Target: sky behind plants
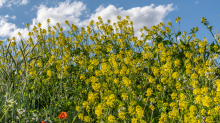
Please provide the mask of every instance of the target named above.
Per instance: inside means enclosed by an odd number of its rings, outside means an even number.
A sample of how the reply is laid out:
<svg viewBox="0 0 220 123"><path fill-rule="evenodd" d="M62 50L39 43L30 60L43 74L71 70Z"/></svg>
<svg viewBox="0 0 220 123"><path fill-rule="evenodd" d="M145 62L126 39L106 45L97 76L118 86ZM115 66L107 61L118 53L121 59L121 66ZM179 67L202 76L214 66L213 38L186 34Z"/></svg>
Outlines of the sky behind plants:
<svg viewBox="0 0 220 123"><path fill-rule="evenodd" d="M202 42L204 36L209 43L209 46L214 40L214 39L211 33L204 24L200 23L202 17L205 17L209 23L210 26L214 26L213 27L212 31L215 36L220 30L220 13L219 9L220 1L216 0L209 1L203 0L200 1L196 0L187 0L183 1L169 0L128 0L124 1L120 0L80 0L76 1L72 0L0 0L0 40L4 40L3 46L7 44L7 38L15 37L17 44L21 39L18 35L19 31L22 35L22 36L25 41L29 38L28 34L28 30L26 27L26 23L30 24L29 30L32 31L32 28L40 22L42 24L41 28L47 30L48 26L46 22L49 18L52 31L54 26L56 26L56 23L60 23L60 26L63 27L65 36L67 35L66 31L71 31L70 27L65 24L64 21L68 20L70 24L75 24L78 28L80 32L82 27L86 28L91 20L94 20L95 23L98 22L98 16L101 16L103 23L107 23L108 18L112 22L109 24L117 23L117 15L120 15L122 19L126 19L126 16L129 15L132 22L133 20L134 34L138 39L142 41L140 29L145 26L148 28L155 26L161 22L163 22L167 28L168 27L167 22L171 22L177 34L179 23L176 23L176 18L179 17L181 18L179 30L181 34L177 39L178 44L181 37L184 31L188 32L186 36L191 36L190 32L193 27L198 27L199 31L195 34L195 38L200 39ZM94 24L95 32L99 32L102 34ZM36 43L36 37L33 37L34 43ZM148 41L149 45L152 46L152 42ZM173 28L170 28L172 33L174 33ZM216 62L220 63L219 58ZM143 33L148 34L144 30ZM176 42L176 38L174 38L174 42ZM57 32L55 36L56 37L58 36ZM162 30L166 30L163 27ZM89 40L89 41L91 45L91 41Z"/></svg>

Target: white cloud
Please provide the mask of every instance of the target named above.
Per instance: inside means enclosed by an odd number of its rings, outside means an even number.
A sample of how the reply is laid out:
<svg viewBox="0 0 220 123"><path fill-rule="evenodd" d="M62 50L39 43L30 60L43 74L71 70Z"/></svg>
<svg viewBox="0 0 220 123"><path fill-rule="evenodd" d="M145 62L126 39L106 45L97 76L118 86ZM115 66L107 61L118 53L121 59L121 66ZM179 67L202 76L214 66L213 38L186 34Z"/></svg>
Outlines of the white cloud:
<svg viewBox="0 0 220 123"><path fill-rule="evenodd" d="M10 7L13 5L11 4L18 5L16 4L22 5L24 5L28 3L28 0L0 0L0 8L5 4L6 4L7 1L7 5L5 6ZM21 4L19 4L19 3L20 3Z"/></svg>
<svg viewBox="0 0 220 123"><path fill-rule="evenodd" d="M16 18L15 14L14 16L11 17L14 21Z"/></svg>
<svg viewBox="0 0 220 123"><path fill-rule="evenodd" d="M7 0L0 0L0 7L2 7L4 3L6 3Z"/></svg>
<svg viewBox="0 0 220 123"><path fill-rule="evenodd" d="M22 0L21 4L25 4L24 5L28 3L28 0Z"/></svg>
<svg viewBox="0 0 220 123"><path fill-rule="evenodd" d="M8 2L7 3L11 5L11 4L15 4L15 5L19 3L20 3L21 0L8 0Z"/></svg>
<svg viewBox="0 0 220 123"><path fill-rule="evenodd" d="M68 20L70 24L75 24L78 28L80 32L82 26L86 29L86 28L91 20L94 20L94 22L98 22L98 16L101 16L103 23L107 23L107 20L110 19L111 21L110 25L111 24L112 26L114 22L116 23L118 22L117 17L117 15L120 15L122 19L126 19L127 14L128 15L130 16L130 20L133 21L134 32L134 36L138 37L138 40L140 40L141 32L139 30L145 26L148 28L155 26L161 22L163 22L163 19L169 12L174 10L174 8L172 8L172 4L168 4L167 6L163 5L160 5L154 8L154 3L149 6L139 7L135 7L127 10L123 10L123 7L117 8L113 5L110 5L105 8L101 5L95 10L95 13L91 13L89 19L86 19L81 21L79 17L84 15L88 17L88 12L90 11L86 9L86 5L85 5L81 2L75 2L75 1L71 3L67 0L67 1L59 3L59 5L55 7L45 7L47 6L41 4L37 9L37 17L32 19L32 25L29 21L30 26L30 30L40 22L42 24L41 28L47 30L48 26L46 22L48 18L49 20L50 18L50 25L52 29L58 23L60 23L60 26L64 28L64 32L72 30L63 21ZM25 41L29 38L28 33L28 31L26 27L22 28L18 28L14 25L16 24L8 23L6 19L0 19L2 23L2 24L0 23L0 36L12 36L9 38L16 37L17 41L20 41L21 38L17 35L19 31L22 35ZM95 25L95 31L97 32L98 30ZM142 32L146 34L148 33L146 32ZM4 27L2 26L1 26L3 23ZM4 32L1 31L4 30Z"/></svg>
<svg viewBox="0 0 220 123"><path fill-rule="evenodd" d="M65 2L60 3L58 7L52 8L48 8L42 5L38 8L37 17L36 19L33 19L33 24L31 25L37 25L38 22L41 22L43 28L47 29L47 26L46 21L49 17L51 21L50 25L51 27L56 26L56 23L60 23L61 27L63 27L64 31L71 30L63 21L68 20L70 24L75 24L79 29L82 27L86 28L90 21L93 20L98 23L98 16L101 16L104 23L106 23L109 18L111 21L110 25L111 24L112 26L114 22L117 23L117 15L121 15L121 18L124 19L128 15L130 16L130 20L133 21L134 25L133 24L134 28L135 36L140 38L141 34L140 29L144 27L145 26L149 28L152 26L156 25L163 21L161 20L169 13L167 12L173 11L172 4L168 4L167 6L163 5L160 5L154 8L154 3L149 6L141 7L137 7L126 10L123 10L123 6L117 9L114 5L109 5L109 6L105 8L101 5L95 11L95 13L90 15L90 18L82 21L79 20L79 16L82 15L82 11L86 11L84 12L87 13L86 6L81 2L79 2L69 3L69 0ZM95 26L95 31L99 31L98 30Z"/></svg>
<svg viewBox="0 0 220 123"><path fill-rule="evenodd" d="M3 17L7 18L9 17L9 16L8 14Z"/></svg>
<svg viewBox="0 0 220 123"><path fill-rule="evenodd" d="M196 1L195 4L198 4L198 1Z"/></svg>
<svg viewBox="0 0 220 123"><path fill-rule="evenodd" d="M6 6L10 8L12 11L11 4L7 4Z"/></svg>
<svg viewBox="0 0 220 123"><path fill-rule="evenodd" d="M139 41L140 40L141 34L140 29L144 27L145 25L148 29L149 28L158 24L161 22L163 22L162 19L171 11L175 9L171 8L172 4L168 4L168 6L160 5L154 8L154 4L149 5L151 6L139 7L135 7L127 10L123 10L123 7L118 8L118 9L113 5L109 5L109 6L105 8L102 6L96 9L96 13L91 15L90 19L84 21L82 22L87 23L91 20L95 20L93 21L98 22L98 16L102 16L101 17L104 23L107 23L107 20L110 19L111 21L110 25L111 24L112 26L114 22L117 23L117 15L120 15L122 20L127 18L125 17L128 15L130 16L130 20L133 21L134 32L134 36L138 37ZM147 34L146 30L144 33L145 34Z"/></svg>
<svg viewBox="0 0 220 123"><path fill-rule="evenodd" d="M11 32L11 30L16 28L15 24L9 23L7 23L7 19L3 18L5 17L0 17L0 36L3 37L9 36Z"/></svg>
<svg viewBox="0 0 220 123"><path fill-rule="evenodd" d="M38 7L37 16L36 18L32 19L32 25L29 21L30 27L31 30L34 26L36 26L36 28L39 21L42 25L41 28L47 30L47 22L46 24L47 19L50 19L50 25L51 27L56 26L57 23L61 23L60 24L62 28L63 26L64 30L71 30L69 29L71 28L64 24L65 19L66 20L69 20L70 23L76 23L76 24L80 23L79 17L86 8L86 6L81 2L79 2L69 3L69 0L65 1L67 2L61 2L58 7L50 8L48 8L43 5L41 5ZM1 37L8 37L10 38L15 37L18 42L20 42L21 38L18 36L18 32L20 32L25 41L26 40L29 38L28 33L28 31L26 27L24 28L18 28L14 25L16 24L8 23L6 19L7 15L6 16L5 18L1 18L0 29L1 33L0 34Z"/></svg>
<svg viewBox="0 0 220 123"><path fill-rule="evenodd" d="M67 27L64 23L65 20L67 20L71 23L79 23L79 17L86 8L86 6L81 2L76 2L69 4L69 0L65 1L67 2L61 2L58 7L52 8L48 8L43 5L40 6L37 12L37 18L32 19L37 21L35 22L37 23L33 23L33 25L37 24L39 21L42 25L42 28L46 28L47 30L47 25L46 23L47 19L50 19L50 26L56 26L56 23L60 23L61 26L65 29L67 29Z"/></svg>
<svg viewBox="0 0 220 123"><path fill-rule="evenodd" d="M14 19L13 20L17 17L15 15L10 17L12 18L10 19ZM4 18L8 18L10 16L8 14L4 16Z"/></svg>

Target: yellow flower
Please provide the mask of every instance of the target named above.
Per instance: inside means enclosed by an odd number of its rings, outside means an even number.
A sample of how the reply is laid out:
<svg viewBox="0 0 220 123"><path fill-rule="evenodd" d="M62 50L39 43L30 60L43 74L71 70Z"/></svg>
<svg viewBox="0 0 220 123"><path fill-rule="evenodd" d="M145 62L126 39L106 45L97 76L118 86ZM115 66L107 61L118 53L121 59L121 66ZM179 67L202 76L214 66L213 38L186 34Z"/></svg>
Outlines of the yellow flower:
<svg viewBox="0 0 220 123"><path fill-rule="evenodd" d="M3 43L2 39L1 41L0 39L0 45L4 44Z"/></svg>
<svg viewBox="0 0 220 123"><path fill-rule="evenodd" d="M153 105L150 105L149 107L153 112L155 108Z"/></svg>
<svg viewBox="0 0 220 123"><path fill-rule="evenodd" d="M187 108L187 103L184 101L179 101L179 107L182 111L183 110Z"/></svg>
<svg viewBox="0 0 220 123"><path fill-rule="evenodd" d="M139 123L137 122L138 118L132 118L132 123Z"/></svg>
<svg viewBox="0 0 220 123"><path fill-rule="evenodd" d="M41 27L41 23L39 22L37 26L40 28Z"/></svg>
<svg viewBox="0 0 220 123"><path fill-rule="evenodd" d="M201 94L200 88L196 88L193 90L193 94L196 95Z"/></svg>
<svg viewBox="0 0 220 123"><path fill-rule="evenodd" d="M167 22L167 23L170 27L172 24L171 22Z"/></svg>
<svg viewBox="0 0 220 123"><path fill-rule="evenodd" d="M144 117L144 112L142 107L138 105L137 107L136 105L136 112L139 118Z"/></svg>
<svg viewBox="0 0 220 123"><path fill-rule="evenodd" d="M173 78L175 79L179 77L179 76L178 72L174 72L172 75Z"/></svg>
<svg viewBox="0 0 220 123"><path fill-rule="evenodd" d="M28 24L27 22L26 27L29 27L29 23Z"/></svg>
<svg viewBox="0 0 220 123"><path fill-rule="evenodd" d="M197 104L197 103L201 104L202 99L202 95L197 95L195 99L195 103Z"/></svg>
<svg viewBox="0 0 220 123"><path fill-rule="evenodd" d="M150 98L150 103L155 103L155 98Z"/></svg>
<svg viewBox="0 0 220 123"><path fill-rule="evenodd" d="M180 93L180 100L182 100L182 101L186 99L187 98L185 94L184 93Z"/></svg>
<svg viewBox="0 0 220 123"><path fill-rule="evenodd" d="M123 92L121 97L122 97L123 100L128 100L128 95L127 94Z"/></svg>
<svg viewBox="0 0 220 123"><path fill-rule="evenodd" d="M203 17L202 16L201 23L206 22L206 19Z"/></svg>
<svg viewBox="0 0 220 123"><path fill-rule="evenodd" d="M215 108L214 109L216 114L219 114L220 110L220 106L215 106Z"/></svg>
<svg viewBox="0 0 220 123"><path fill-rule="evenodd" d="M207 123L212 123L216 121L213 121L213 116L207 116L205 120Z"/></svg>
<svg viewBox="0 0 220 123"><path fill-rule="evenodd" d="M46 23L47 22L48 25L50 23L50 19L47 19Z"/></svg>
<svg viewBox="0 0 220 123"><path fill-rule="evenodd" d="M118 14L117 19L120 20L121 18L120 14L119 16Z"/></svg>
<svg viewBox="0 0 220 123"><path fill-rule="evenodd" d="M177 98L177 93L172 93L171 96L172 100L178 99Z"/></svg>
<svg viewBox="0 0 220 123"><path fill-rule="evenodd" d="M65 20L65 24L69 25L67 24L69 24L68 20Z"/></svg>
<svg viewBox="0 0 220 123"><path fill-rule="evenodd" d="M179 112L178 109L174 108L173 110L168 112L169 118L179 117L177 116L179 116Z"/></svg>
<svg viewBox="0 0 220 123"><path fill-rule="evenodd" d="M127 14L126 19L130 19L130 16L128 15Z"/></svg>
<svg viewBox="0 0 220 123"><path fill-rule="evenodd" d="M176 18L176 23L182 19L179 17Z"/></svg>
<svg viewBox="0 0 220 123"><path fill-rule="evenodd" d="M157 89L160 91L162 91L162 86L159 84L157 84Z"/></svg>
<svg viewBox="0 0 220 123"><path fill-rule="evenodd" d="M148 88L146 92L146 96L151 96L151 95L153 91L151 88Z"/></svg>
<svg viewBox="0 0 220 123"><path fill-rule="evenodd" d="M94 21L95 20L91 20L89 23L89 25L93 25Z"/></svg>
<svg viewBox="0 0 220 123"><path fill-rule="evenodd" d="M129 111L130 116L134 116L135 114L135 110L133 106L129 106L128 109L128 113Z"/></svg>
<svg viewBox="0 0 220 123"><path fill-rule="evenodd" d="M109 115L108 117L108 121L111 122L116 122L115 117L113 115Z"/></svg>
<svg viewBox="0 0 220 123"><path fill-rule="evenodd" d="M47 70L47 74L50 78L52 75L52 71L51 70Z"/></svg>
<svg viewBox="0 0 220 123"><path fill-rule="evenodd" d="M90 122L91 120L92 119L88 116L85 116L84 119L85 122Z"/></svg>
<svg viewBox="0 0 220 123"><path fill-rule="evenodd" d="M149 83L155 84L156 83L154 78L151 76L149 78Z"/></svg>
<svg viewBox="0 0 220 123"><path fill-rule="evenodd" d="M180 61L181 60L177 59L175 61L174 60L175 66L179 66L180 65Z"/></svg>
<svg viewBox="0 0 220 123"><path fill-rule="evenodd" d="M125 113L122 111L120 111L119 114L118 114L120 119L125 120Z"/></svg>
<svg viewBox="0 0 220 123"><path fill-rule="evenodd" d="M208 91L208 87L202 87L200 91L201 94L206 95Z"/></svg>
<svg viewBox="0 0 220 123"><path fill-rule="evenodd" d="M203 101L203 106L210 107L212 100L209 96L205 96L202 101Z"/></svg>
<svg viewBox="0 0 220 123"><path fill-rule="evenodd" d="M162 112L161 115L160 120L159 118L159 123L163 123L166 122L167 118L166 114Z"/></svg>
<svg viewBox="0 0 220 123"><path fill-rule="evenodd" d="M16 44L16 42L12 42L11 45L14 47Z"/></svg>
<svg viewBox="0 0 220 123"><path fill-rule="evenodd" d="M79 111L80 110L80 106L76 106L76 111Z"/></svg>
<svg viewBox="0 0 220 123"><path fill-rule="evenodd" d="M189 111L192 113L196 113L197 109L197 107L193 105L191 107L190 105Z"/></svg>
<svg viewBox="0 0 220 123"><path fill-rule="evenodd" d="M147 123L145 120L141 119L140 123Z"/></svg>
<svg viewBox="0 0 220 123"><path fill-rule="evenodd" d="M205 115L206 111L207 112L204 108L202 109L201 110L202 115Z"/></svg>
<svg viewBox="0 0 220 123"><path fill-rule="evenodd" d="M79 113L78 117L82 122L83 118L83 114L81 113Z"/></svg>
<svg viewBox="0 0 220 123"><path fill-rule="evenodd" d="M174 102L172 102L171 104L170 102L170 107L174 108L178 105Z"/></svg>
<svg viewBox="0 0 220 123"><path fill-rule="evenodd" d="M36 76L36 71L35 70L31 70L30 73L33 77Z"/></svg>
<svg viewBox="0 0 220 123"><path fill-rule="evenodd" d="M181 87L181 83L178 82L176 85L176 89L179 91Z"/></svg>

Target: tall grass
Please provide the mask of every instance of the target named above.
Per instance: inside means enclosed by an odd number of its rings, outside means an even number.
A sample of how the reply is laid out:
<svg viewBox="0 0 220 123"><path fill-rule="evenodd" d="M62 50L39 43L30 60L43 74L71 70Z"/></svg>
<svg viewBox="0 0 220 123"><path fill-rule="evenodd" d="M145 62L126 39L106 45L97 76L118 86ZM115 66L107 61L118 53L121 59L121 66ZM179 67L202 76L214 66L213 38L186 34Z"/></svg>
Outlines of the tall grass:
<svg viewBox="0 0 220 123"><path fill-rule="evenodd" d="M138 40L134 37L133 24L131 20L129 24L133 27L128 27L129 16L122 20L120 16L116 16L119 22L109 25L110 19L107 24L103 24L102 18L99 15L96 25L98 29L103 31L102 34L94 32L94 21L90 21L86 31L82 26L80 34L76 25L71 24L65 19L65 23L71 28L71 32L67 31L68 37L64 36L63 29L58 22L53 31L49 25L50 20L48 18L48 30L41 29L41 23L38 23L39 31L35 26L28 34L30 37L27 41L21 40L21 46L16 45L15 38L8 39L9 45L2 47L3 41L0 41L1 49L1 59L0 108L0 122L17 122L21 123L28 122L98 122L104 123L113 122L121 123L128 122L136 123L173 122L220 122L219 91L220 84L219 77L219 68L216 64L215 60L218 56L218 52L219 46L215 38L216 45L213 43L209 46L207 41L202 41L196 38L189 42L195 35L198 30L197 26L191 30L191 36L187 36L184 30L180 43L174 42L174 37L181 35L179 28L176 34L171 22L167 23L170 27L166 27L161 23L149 29L145 27L139 31L147 30L148 34L141 33L142 40ZM202 18L200 22L207 26L211 33L212 27L208 26L206 19ZM146 41L152 39L153 46L150 47ZM94 43L88 46L88 37ZM33 43L33 36L37 37L36 44ZM55 38L55 31L59 32L59 36ZM180 16L175 20L180 23ZM171 34L170 26L175 32ZM113 32L113 25L117 34ZM130 43L135 44L133 49ZM160 30L162 26L166 30ZM19 31L18 35L22 37ZM45 36L49 33L49 37Z"/></svg>

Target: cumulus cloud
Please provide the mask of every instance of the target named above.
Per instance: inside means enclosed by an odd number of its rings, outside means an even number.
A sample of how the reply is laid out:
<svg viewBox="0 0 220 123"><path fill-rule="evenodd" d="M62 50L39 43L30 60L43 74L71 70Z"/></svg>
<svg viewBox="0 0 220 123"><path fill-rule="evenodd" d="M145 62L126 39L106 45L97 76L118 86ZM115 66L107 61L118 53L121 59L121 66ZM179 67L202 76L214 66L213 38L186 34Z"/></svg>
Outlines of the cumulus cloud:
<svg viewBox="0 0 220 123"><path fill-rule="evenodd" d="M46 29L47 31L48 26L46 22L48 18L49 20L50 18L50 25L51 27L56 26L57 23L60 23L60 26L63 27L64 30L72 30L63 22L66 20L67 20L71 23L69 24L73 23L77 25L79 29L79 26L85 26L85 24L79 24L80 22L79 16L82 15L82 12L88 13L88 10L86 10L86 6L81 2L77 2L69 3L69 1L68 0L65 2L61 2L58 7L54 7L54 8L51 7L49 8L44 5L39 5L41 6L37 7L37 17L33 19L32 20L32 25L30 22L30 29L32 29L35 25L37 28L37 24L40 22L42 24L41 27L42 29ZM26 33L24 29L24 33L21 32L23 38L26 40L30 37L27 35L28 31ZM16 39L19 39L20 42L20 37L16 35ZM14 33L17 34L18 32Z"/></svg>
<svg viewBox="0 0 220 123"><path fill-rule="evenodd" d="M69 3L69 0L65 1L67 2L61 2L58 7L51 8L53 7L47 8L46 6L42 5L39 7L38 8L37 14L37 18L34 18L33 21L33 25L36 25L39 21L42 25L42 28L46 28L47 30L47 25L46 23L47 19L50 19L50 25L55 27L56 23L60 23L60 25L65 29L63 30L67 30L67 27L64 21L67 20L71 23L75 23L76 24L80 23L79 20L80 22L79 16L83 14L81 13L84 11L86 11L86 6L81 2L77 2Z"/></svg>
<svg viewBox="0 0 220 123"><path fill-rule="evenodd" d="M106 7L106 8L101 5L93 12L95 13L88 13L90 12L83 3L84 2L70 2L70 0L67 0L67 1L59 3L59 5L54 7L48 7L42 4L38 7L36 7L37 9L37 17L32 19L32 24L30 21L30 30L40 22L42 24L41 28L47 30L48 26L46 22L48 18L49 20L50 18L50 25L51 27L56 26L57 23L60 23L60 26L64 28L64 32L72 30L63 21L68 20L70 24L74 24L78 27L80 32L82 26L86 29L86 28L91 20L94 20L94 22L98 22L98 16L101 16L103 23L107 23L107 20L110 19L111 21L110 25L113 25L113 23L116 23L120 20L117 20L117 15L120 15L122 19L126 19L127 14L128 15L130 16L130 20L133 21L134 32L134 36L138 37L138 40L140 40L141 34L140 29L144 27L145 26L148 28L155 26L161 22L163 22L164 17L170 12L176 9L177 8L172 8L172 4L168 4L167 6L163 5L160 5L154 8L154 3L149 6L139 7L135 7L127 10L123 10L123 7L116 8L114 5L110 5ZM28 31L26 27L22 28L17 28L14 24L6 22L6 18L2 19L1 18L0 29L0 36L7 36L16 37L17 41L20 41L21 38L17 35L19 31L22 35L25 41L29 38L28 33ZM85 14L88 18L89 19L81 20L80 21L80 16L85 16ZM98 30L95 25L95 31L99 31ZM147 34L147 31L142 33ZM4 32L1 31L4 30Z"/></svg>
<svg viewBox="0 0 220 123"><path fill-rule="evenodd" d="M5 19L9 16L7 15L4 17L0 17L0 36L2 37L6 37L10 35L11 32L12 34L13 29L17 28L16 27L16 25L12 23L7 23L7 19Z"/></svg>
<svg viewBox="0 0 220 123"><path fill-rule="evenodd" d="M96 9L96 13L92 14L90 18L90 19L83 21L84 23L88 23L88 20L94 20L96 23L98 20L98 16L102 16L101 17L104 23L107 23L107 20L110 19L111 21L111 23L109 24L113 25L113 23L117 23L117 15L120 15L122 19L126 19L127 14L128 15L130 16L130 20L133 21L133 25L135 34L134 34L140 41L141 34L140 29L144 27L145 25L148 29L149 28L158 24L161 22L163 22L162 20L168 13L169 12L175 10L172 8L172 4L168 4L167 6L163 5L160 5L154 8L154 4L149 5L151 6L139 7L135 7L127 10L123 10L123 7L118 8L118 9L113 5L109 5L109 6L105 8L102 6ZM146 34L145 32L144 34Z"/></svg>

